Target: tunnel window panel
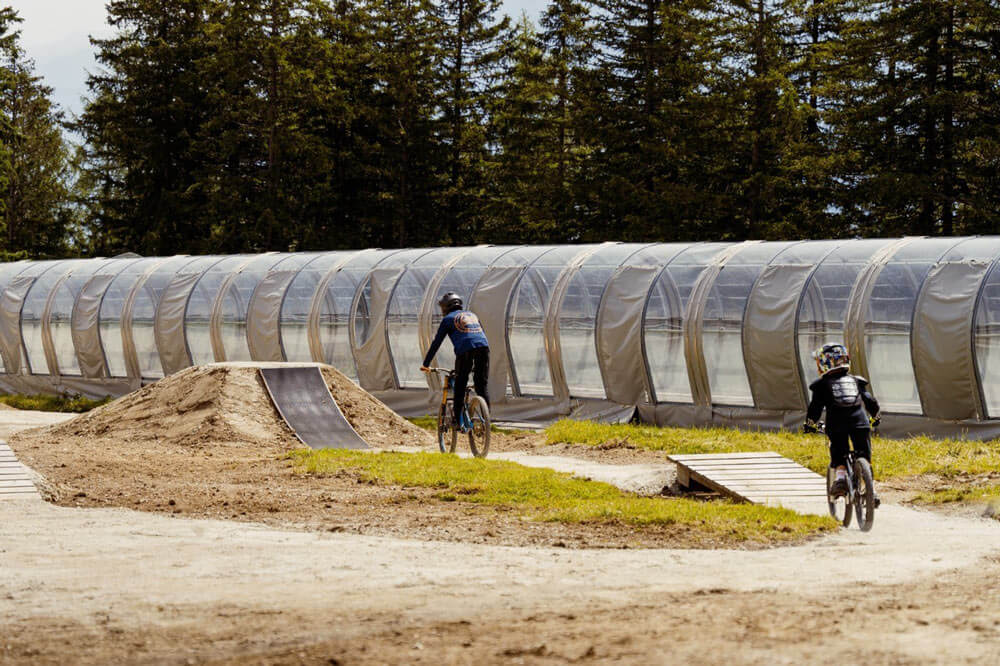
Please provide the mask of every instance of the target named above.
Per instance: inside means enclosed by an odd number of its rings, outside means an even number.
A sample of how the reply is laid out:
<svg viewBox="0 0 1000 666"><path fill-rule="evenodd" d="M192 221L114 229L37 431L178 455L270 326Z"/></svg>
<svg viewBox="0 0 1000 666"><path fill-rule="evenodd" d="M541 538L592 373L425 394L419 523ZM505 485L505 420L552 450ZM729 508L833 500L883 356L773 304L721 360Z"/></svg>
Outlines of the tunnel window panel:
<svg viewBox="0 0 1000 666"><path fill-rule="evenodd" d="M542 255L525 270L514 291L508 313L508 341L517 391L520 395L551 396L553 392L546 350L544 327L546 313L553 288L559 275L579 252L585 250L586 246L562 246L551 250Z"/></svg>
<svg viewBox="0 0 1000 666"><path fill-rule="evenodd" d="M290 361L307 362L312 361L308 327L310 311L316 291L321 281L333 267L343 260L345 256L352 253L332 252L323 254L311 261L298 272L289 285L284 295L281 308L280 321L281 344L285 360ZM358 256L357 260L375 253L365 253Z"/></svg>
<svg viewBox="0 0 1000 666"><path fill-rule="evenodd" d="M568 282L559 313L559 332L562 361L568 387L572 396L579 397L606 398L606 394L595 342L597 316L606 285L613 274L624 261L643 246L633 244L604 245L584 262Z"/></svg>
<svg viewBox="0 0 1000 666"><path fill-rule="evenodd" d="M647 304L643 323L644 349L656 402L666 402L690 404L692 400L684 347L684 314L694 286L705 267L709 265L717 254L730 246L724 243L708 243L691 246L670 261L654 283Z"/></svg>
<svg viewBox="0 0 1000 666"><path fill-rule="evenodd" d="M45 271L34 281L25 297L21 312L21 332L29 372L33 374L44 375L49 373L43 342L42 321L45 307L52 290L65 273L84 260L72 260L65 262L61 262Z"/></svg>
<svg viewBox="0 0 1000 666"><path fill-rule="evenodd" d="M141 378L146 379L158 379L164 376L155 339L155 325L156 311L163 293L177 274L198 274L221 260L219 256L207 256L190 260L181 267L169 261L156 269L141 286L135 297L132 312L131 333L137 355Z"/></svg>
<svg viewBox="0 0 1000 666"><path fill-rule="evenodd" d="M980 295L976 313L974 338L976 361L987 416L993 418L1000 416L1000 271L995 264L985 281Z"/></svg>
<svg viewBox="0 0 1000 666"><path fill-rule="evenodd" d="M130 263L134 260L123 259L121 260L93 260L76 268L60 283L52 297L49 319L49 327L59 374L67 376L82 376L72 334L72 315L77 296L89 280L109 265Z"/></svg>
<svg viewBox="0 0 1000 666"><path fill-rule="evenodd" d="M387 329L390 351L400 388L427 388L426 380L419 370L426 350L422 348L419 326L419 317L426 290L430 282L441 267L457 255L469 251L464 248L448 248L431 252L421 257L408 266L395 284L387 312Z"/></svg>
<svg viewBox="0 0 1000 666"><path fill-rule="evenodd" d="M372 271L340 271L346 274L343 279L356 278L361 285L355 309L353 313L355 342L359 347L367 343L375 331L373 323L377 313L372 312ZM382 268L395 268L405 266L428 252L427 250L406 250L383 258L373 269ZM344 327L337 325L321 331L324 347L328 344L337 344L337 337ZM336 306L335 299L325 298L323 304L324 309L321 315L328 321L337 322L338 312L328 312L327 308ZM380 285L383 289L391 286Z"/></svg>
<svg viewBox="0 0 1000 666"><path fill-rule="evenodd" d="M887 240L854 240L843 243L824 259L809 278L800 301L797 318L797 334L800 369L807 385L817 378L818 374L812 352L830 342L844 343L846 318L851 292L859 275L875 252L891 242Z"/></svg>
<svg viewBox="0 0 1000 666"><path fill-rule="evenodd" d="M0 294L2 294L11 280L12 280L32 265L30 262L22 261L18 261L0 265ZM0 373L6 373L7 371L2 355L0 355Z"/></svg>
<svg viewBox="0 0 1000 666"><path fill-rule="evenodd" d="M932 267L944 253L959 242L954 239L916 240L901 248L880 271L872 290L865 325L865 349L873 388L884 411L921 415L922 409L912 363L911 342L912 320L917 298L924 280Z"/></svg>
<svg viewBox="0 0 1000 666"><path fill-rule="evenodd" d="M222 260L205 272L197 282L189 295L184 317L184 333L189 353L193 365L204 365L215 361L211 338L211 317L216 298L223 284L231 274L251 258L247 256L237 255Z"/></svg>
<svg viewBox="0 0 1000 666"><path fill-rule="evenodd" d="M233 362L252 362L247 335L247 320L251 299L258 284L271 270L280 270L287 260L293 268L302 265L295 258L308 260L312 255L271 254L258 257L242 268L238 274L234 276L222 296L221 307L220 337L224 352L225 360Z"/></svg>

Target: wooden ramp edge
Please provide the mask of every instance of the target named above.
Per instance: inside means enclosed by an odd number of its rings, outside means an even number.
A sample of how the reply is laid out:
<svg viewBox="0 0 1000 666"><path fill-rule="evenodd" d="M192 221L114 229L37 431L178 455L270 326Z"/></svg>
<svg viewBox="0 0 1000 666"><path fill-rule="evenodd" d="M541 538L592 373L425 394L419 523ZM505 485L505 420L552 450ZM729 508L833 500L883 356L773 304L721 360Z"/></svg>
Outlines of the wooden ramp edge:
<svg viewBox="0 0 1000 666"><path fill-rule="evenodd" d="M671 455L667 458L677 465L677 479L680 486L689 487L694 482L737 501L772 506L781 506L805 513L824 514L828 512L826 490L826 478L799 464L774 452L747 453Z"/></svg>
<svg viewBox="0 0 1000 666"><path fill-rule="evenodd" d="M29 469L20 463L6 442L0 440L0 501L12 499L24 499L33 498L40 499L41 497L33 481Z"/></svg>

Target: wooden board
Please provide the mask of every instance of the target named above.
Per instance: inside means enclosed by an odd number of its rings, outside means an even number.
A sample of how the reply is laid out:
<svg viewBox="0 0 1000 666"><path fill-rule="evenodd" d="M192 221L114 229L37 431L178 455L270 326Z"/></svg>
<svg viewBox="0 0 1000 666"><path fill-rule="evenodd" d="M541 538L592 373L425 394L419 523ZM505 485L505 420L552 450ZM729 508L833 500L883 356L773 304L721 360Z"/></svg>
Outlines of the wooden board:
<svg viewBox="0 0 1000 666"><path fill-rule="evenodd" d="M7 499L20 499L40 496L35 486L28 468L18 462L13 452L5 442L0 441L0 501Z"/></svg>
<svg viewBox="0 0 1000 666"><path fill-rule="evenodd" d="M826 497L826 478L774 452L754 453L672 455L667 457L677 465L679 485L689 486L694 482L740 502L786 506L802 512L823 514L827 512Z"/></svg>

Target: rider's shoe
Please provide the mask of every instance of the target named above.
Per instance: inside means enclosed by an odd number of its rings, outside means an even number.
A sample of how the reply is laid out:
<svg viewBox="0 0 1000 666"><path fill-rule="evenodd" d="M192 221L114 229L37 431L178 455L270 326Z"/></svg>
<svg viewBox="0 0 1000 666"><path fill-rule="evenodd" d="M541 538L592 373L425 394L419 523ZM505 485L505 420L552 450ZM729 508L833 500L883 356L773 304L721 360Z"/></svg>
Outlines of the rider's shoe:
<svg viewBox="0 0 1000 666"><path fill-rule="evenodd" d="M833 497L837 497L846 496L848 492L848 486L846 478L840 478L835 480L830 489L830 495Z"/></svg>
<svg viewBox="0 0 1000 666"><path fill-rule="evenodd" d="M880 507L881 501L879 494L876 491L874 494L874 508L877 508L876 509Z"/></svg>

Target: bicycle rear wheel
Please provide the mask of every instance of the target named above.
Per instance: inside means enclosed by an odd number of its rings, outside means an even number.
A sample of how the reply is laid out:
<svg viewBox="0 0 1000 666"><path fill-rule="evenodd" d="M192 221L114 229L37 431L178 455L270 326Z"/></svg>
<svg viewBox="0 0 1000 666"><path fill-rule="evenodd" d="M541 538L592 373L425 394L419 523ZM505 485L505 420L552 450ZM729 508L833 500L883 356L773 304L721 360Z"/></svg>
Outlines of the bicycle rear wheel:
<svg viewBox="0 0 1000 666"><path fill-rule="evenodd" d="M491 435L491 418L485 400L479 396L474 396L468 402L468 413L472 426L468 434L469 438L470 450L475 457L485 458L489 451Z"/></svg>
<svg viewBox="0 0 1000 666"><path fill-rule="evenodd" d="M457 446L457 431L452 425L451 415L446 404L442 404L439 408L437 427L437 433L440 453L455 453Z"/></svg>
<svg viewBox="0 0 1000 666"><path fill-rule="evenodd" d="M849 527L852 521L853 514L850 499L850 494L834 498L831 494L831 488L836 478L835 468L828 467L827 474L827 495L829 511L831 516L845 527Z"/></svg>
<svg viewBox="0 0 1000 666"><path fill-rule="evenodd" d="M854 464L854 471L856 488L854 505L859 529L866 532L872 528L875 510L875 500L873 476L869 462L863 458L858 458Z"/></svg>

